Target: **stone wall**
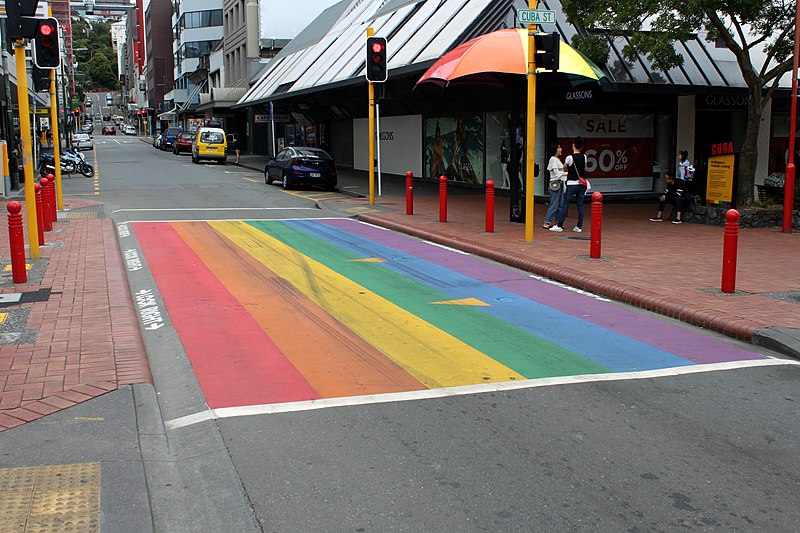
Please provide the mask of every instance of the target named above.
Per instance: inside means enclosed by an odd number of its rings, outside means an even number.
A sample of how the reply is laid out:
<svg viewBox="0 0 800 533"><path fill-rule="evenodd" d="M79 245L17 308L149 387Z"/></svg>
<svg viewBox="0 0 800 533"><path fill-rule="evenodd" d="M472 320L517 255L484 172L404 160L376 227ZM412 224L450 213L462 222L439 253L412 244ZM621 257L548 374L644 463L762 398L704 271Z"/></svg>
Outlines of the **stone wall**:
<svg viewBox="0 0 800 533"><path fill-rule="evenodd" d="M738 209L740 216L740 227L762 228L767 227L781 227L783 214L782 206L771 206L762 208L756 207ZM695 205L691 211L684 213L683 219L687 222L718 226L725 226L725 213L728 209L727 207L705 206ZM793 216L793 228L800 229L800 211L794 209Z"/></svg>

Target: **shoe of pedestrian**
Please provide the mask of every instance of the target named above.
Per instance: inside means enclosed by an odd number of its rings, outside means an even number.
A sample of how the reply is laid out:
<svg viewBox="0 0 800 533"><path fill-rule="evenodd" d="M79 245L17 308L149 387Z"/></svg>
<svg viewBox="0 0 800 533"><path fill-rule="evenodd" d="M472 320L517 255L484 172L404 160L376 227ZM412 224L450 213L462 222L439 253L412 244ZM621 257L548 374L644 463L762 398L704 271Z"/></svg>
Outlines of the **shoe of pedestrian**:
<svg viewBox="0 0 800 533"><path fill-rule="evenodd" d="M582 232L582 228L575 226L572 231L576 233L580 233Z"/></svg>
<svg viewBox="0 0 800 533"><path fill-rule="evenodd" d="M676 219L671 221L673 222L671 223L676 224L680 224L683 222L679 219Z"/></svg>
<svg viewBox="0 0 800 533"><path fill-rule="evenodd" d="M653 217L649 219L649 221L654 222L662 222L663 220L662 218L658 217Z"/></svg>
<svg viewBox="0 0 800 533"><path fill-rule="evenodd" d="M542 227L542 228L547 229L551 228L552 226L552 224L548 223L544 223Z"/></svg>
<svg viewBox="0 0 800 533"><path fill-rule="evenodd" d="M550 226L549 231L556 232L562 232L563 230L562 228L556 225L555 225L551 227Z"/></svg>

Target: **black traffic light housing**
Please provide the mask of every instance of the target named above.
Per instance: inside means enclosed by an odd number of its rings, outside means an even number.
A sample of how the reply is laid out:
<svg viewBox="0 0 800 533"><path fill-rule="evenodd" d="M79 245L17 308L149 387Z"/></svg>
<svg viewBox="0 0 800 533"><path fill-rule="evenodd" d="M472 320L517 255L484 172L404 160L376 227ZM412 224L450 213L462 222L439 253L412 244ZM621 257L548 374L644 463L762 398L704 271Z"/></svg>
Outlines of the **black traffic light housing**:
<svg viewBox="0 0 800 533"><path fill-rule="evenodd" d="M8 37L12 41L25 38L32 38L36 29L36 19L34 18L38 4L38 0L6 0L7 26L6 24Z"/></svg>
<svg viewBox="0 0 800 533"><path fill-rule="evenodd" d="M557 32L546 34L535 34L534 37L536 51L535 54L535 61L536 67L554 71L558 70L559 66L560 36Z"/></svg>
<svg viewBox="0 0 800 533"><path fill-rule="evenodd" d="M34 91L37 92L49 92L51 79L51 69L41 69L34 64L32 67L32 76Z"/></svg>
<svg viewBox="0 0 800 533"><path fill-rule="evenodd" d="M387 43L386 38L372 36L367 38L366 57L366 79L371 82L377 83L381 83L386 81L388 77L387 52Z"/></svg>
<svg viewBox="0 0 800 533"><path fill-rule="evenodd" d="M42 69L54 69L60 67L60 50L58 32L58 21L52 17L39 20L33 40L33 59L36 66Z"/></svg>

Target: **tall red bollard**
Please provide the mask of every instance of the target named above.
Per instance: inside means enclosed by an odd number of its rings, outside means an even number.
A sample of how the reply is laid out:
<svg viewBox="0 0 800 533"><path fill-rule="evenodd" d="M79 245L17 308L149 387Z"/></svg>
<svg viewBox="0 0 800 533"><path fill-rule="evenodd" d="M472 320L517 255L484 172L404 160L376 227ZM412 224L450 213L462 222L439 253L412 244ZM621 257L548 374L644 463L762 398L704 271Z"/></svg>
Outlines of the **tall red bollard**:
<svg viewBox="0 0 800 533"><path fill-rule="evenodd" d="M485 233L494 233L495 217L495 197L494 180L486 180L486 202L485 225Z"/></svg>
<svg viewBox="0 0 800 533"><path fill-rule="evenodd" d="M49 183L51 203L51 219L53 223L58 222L57 194L56 189L56 182L54 174L49 174L45 177L47 177Z"/></svg>
<svg viewBox="0 0 800 533"><path fill-rule="evenodd" d="M52 231L51 207L50 206L51 202L49 180L43 177L40 180L39 184L41 188L42 208L43 230L46 232Z"/></svg>
<svg viewBox="0 0 800 533"><path fill-rule="evenodd" d="M602 201L603 197L600 192L594 192L592 195L592 201L591 214L592 218L591 225L590 248L590 258L596 259L601 258L602 224L602 212L603 208Z"/></svg>
<svg viewBox="0 0 800 533"><path fill-rule="evenodd" d="M44 245L45 243L44 232L42 198L41 189L40 184L34 183L35 199L36 211L36 215L38 234L39 245Z"/></svg>
<svg viewBox="0 0 800 533"><path fill-rule="evenodd" d="M734 293L736 277L738 248L739 222L740 215L738 211L734 209L730 209L725 213L726 221L724 233L723 255L722 274L721 289L723 293Z"/></svg>
<svg viewBox="0 0 800 533"><path fill-rule="evenodd" d="M439 190L439 222L447 223L447 180L446 176L442 175L439 179L440 183Z"/></svg>
<svg viewBox="0 0 800 533"><path fill-rule="evenodd" d="M13 283L27 283L27 278L24 242L24 232L21 213L22 207L20 203L16 201L12 201L6 206L9 213L8 218L9 234Z"/></svg>
<svg viewBox="0 0 800 533"><path fill-rule="evenodd" d="M406 171L406 215L413 215L413 171Z"/></svg>

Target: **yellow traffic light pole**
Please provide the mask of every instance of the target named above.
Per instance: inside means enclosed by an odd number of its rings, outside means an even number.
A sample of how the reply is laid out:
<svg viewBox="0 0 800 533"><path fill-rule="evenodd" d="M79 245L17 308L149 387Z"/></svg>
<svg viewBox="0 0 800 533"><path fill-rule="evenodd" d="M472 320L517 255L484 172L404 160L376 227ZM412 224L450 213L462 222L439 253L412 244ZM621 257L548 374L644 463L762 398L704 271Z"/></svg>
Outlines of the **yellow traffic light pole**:
<svg viewBox="0 0 800 533"><path fill-rule="evenodd" d="M528 24L528 54L527 77L528 87L527 110L527 122L525 143L526 147L526 169L525 190L526 204L525 227L525 242L532 242L534 238L534 204L535 134L536 88L535 41L534 36L536 28L536 24ZM538 0L529 0L529 10L537 10Z"/></svg>
<svg viewBox="0 0 800 533"><path fill-rule="evenodd" d="M40 257L34 185L34 172L31 148L32 148L31 126L29 110L28 95L27 70L24 40L17 40L14 44L15 51L18 105L20 128L20 141L21 145L24 171L24 186L29 246L30 246L30 258L34 260ZM60 165L57 159L55 165Z"/></svg>
<svg viewBox="0 0 800 533"><path fill-rule="evenodd" d="M55 68L50 73L50 119L54 150L54 169L57 200L57 206L59 210L63 210L62 178L60 160L60 141L58 115L58 101L56 95L56 85Z"/></svg>
<svg viewBox="0 0 800 533"><path fill-rule="evenodd" d="M374 206L375 200L375 171L374 167L375 155L375 103L374 84L370 81L368 84L368 91L369 107L368 111L369 149L369 204ZM370 26L367 30L367 37L374 36L374 29Z"/></svg>

